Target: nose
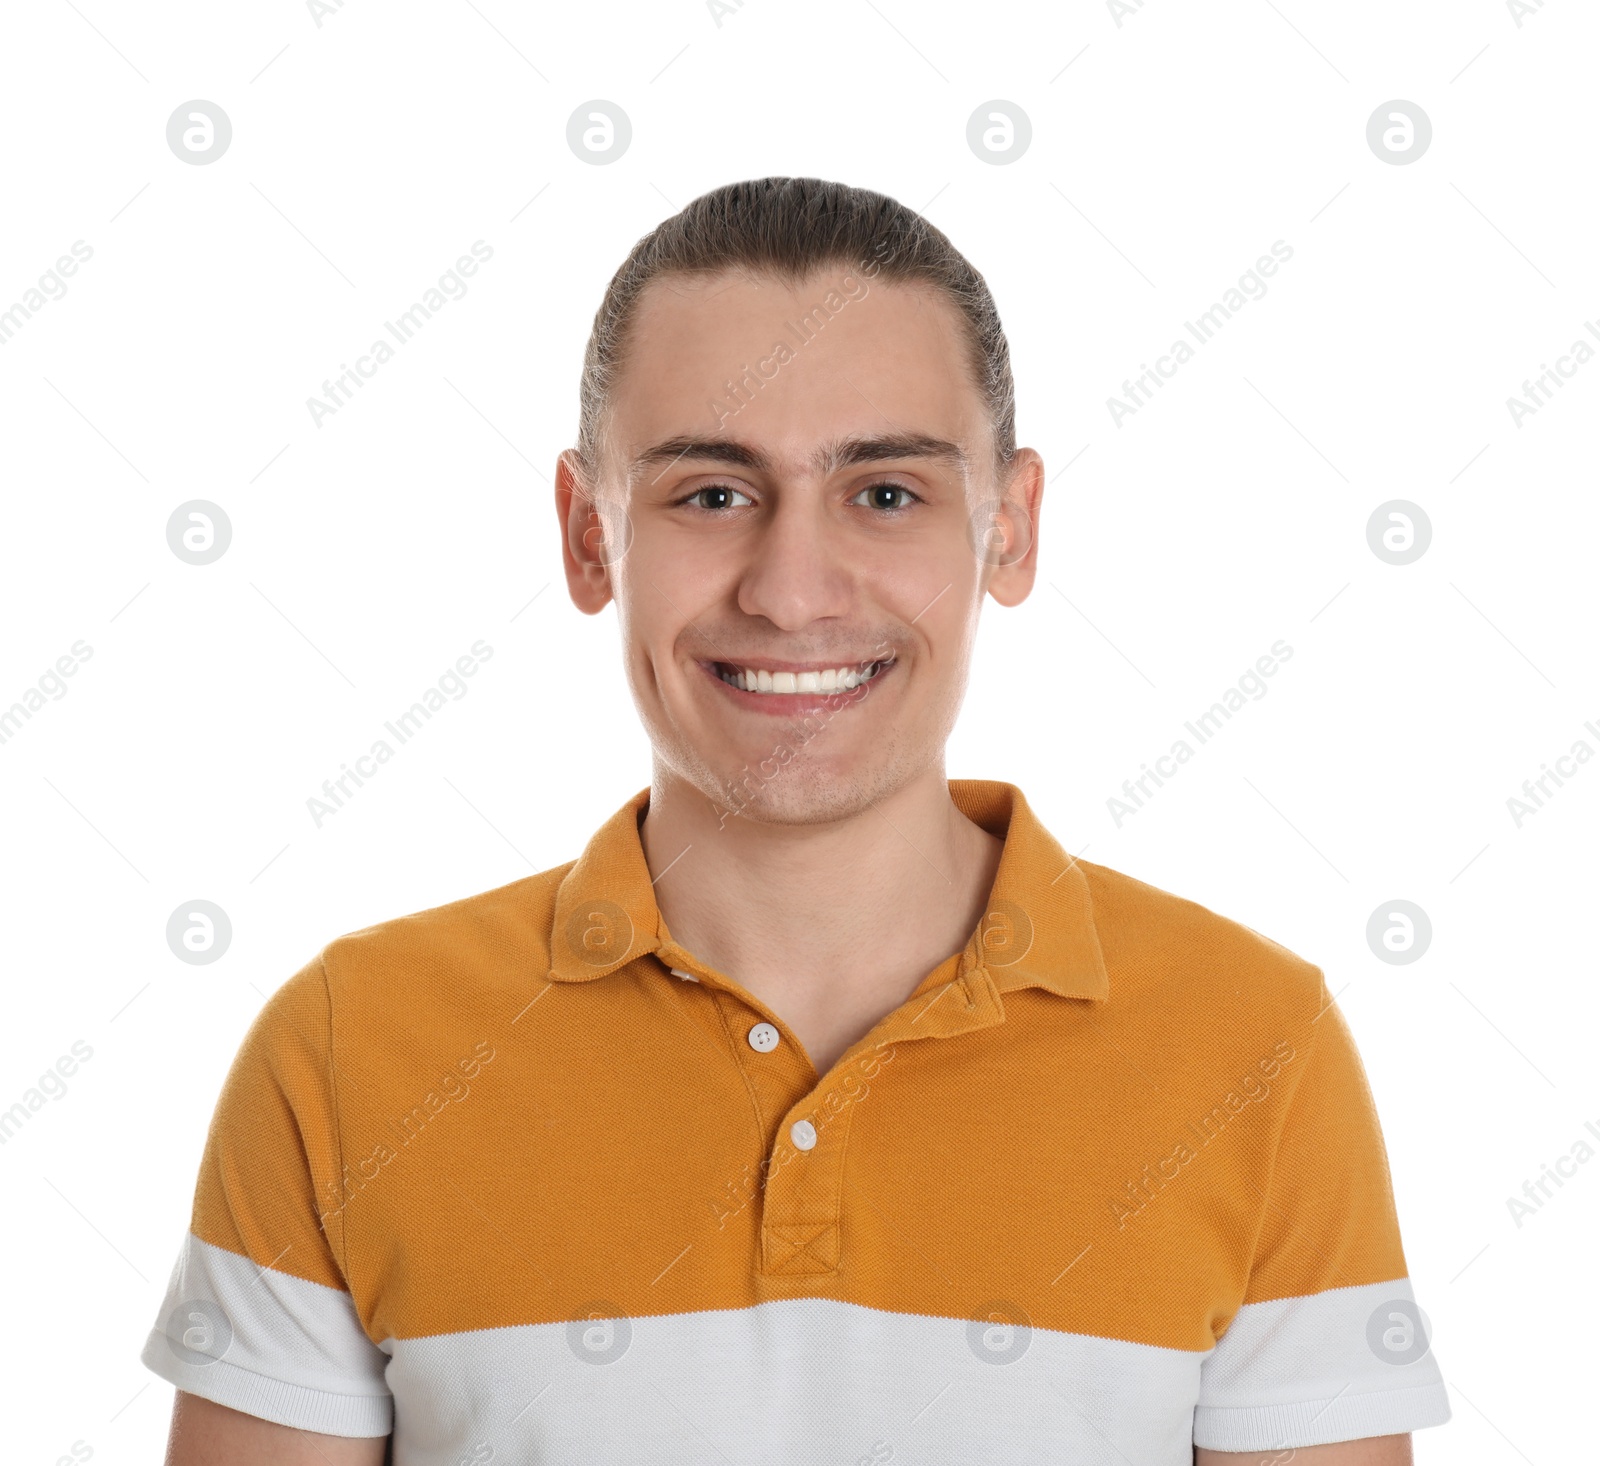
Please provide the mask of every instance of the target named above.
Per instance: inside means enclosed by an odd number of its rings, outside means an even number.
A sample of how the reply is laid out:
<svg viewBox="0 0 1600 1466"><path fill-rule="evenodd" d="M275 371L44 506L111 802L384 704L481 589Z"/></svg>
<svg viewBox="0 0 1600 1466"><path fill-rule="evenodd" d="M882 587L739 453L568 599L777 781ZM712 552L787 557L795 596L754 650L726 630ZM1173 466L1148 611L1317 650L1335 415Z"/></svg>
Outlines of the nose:
<svg viewBox="0 0 1600 1466"><path fill-rule="evenodd" d="M746 614L763 616L779 629L797 632L819 619L844 616L850 610L853 574L842 537L832 530L821 502L809 496L787 495L750 545L750 559L740 580L738 604Z"/></svg>

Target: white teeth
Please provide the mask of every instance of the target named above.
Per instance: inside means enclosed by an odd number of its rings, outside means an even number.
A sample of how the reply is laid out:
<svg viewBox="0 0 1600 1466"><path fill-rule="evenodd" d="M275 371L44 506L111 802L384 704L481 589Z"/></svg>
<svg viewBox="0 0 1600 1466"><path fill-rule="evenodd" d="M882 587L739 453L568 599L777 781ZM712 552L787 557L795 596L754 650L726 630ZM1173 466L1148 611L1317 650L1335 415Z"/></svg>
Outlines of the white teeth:
<svg viewBox="0 0 1600 1466"><path fill-rule="evenodd" d="M773 672L763 669L740 669L718 673L723 680L742 691L780 694L841 692L850 690L872 679L892 663L892 658L870 664L865 670L858 667L846 667L796 673L783 671Z"/></svg>

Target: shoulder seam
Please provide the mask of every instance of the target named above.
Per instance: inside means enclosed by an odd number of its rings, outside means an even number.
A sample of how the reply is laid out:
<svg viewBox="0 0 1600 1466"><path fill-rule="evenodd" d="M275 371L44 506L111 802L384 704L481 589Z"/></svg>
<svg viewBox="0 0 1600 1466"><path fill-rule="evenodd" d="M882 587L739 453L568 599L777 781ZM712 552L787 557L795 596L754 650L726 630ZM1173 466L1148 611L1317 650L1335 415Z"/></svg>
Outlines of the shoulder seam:
<svg viewBox="0 0 1600 1466"><path fill-rule="evenodd" d="M1302 1083L1314 1057L1320 1033L1314 1026L1318 1018L1332 1007L1333 1000L1331 996L1311 1020L1312 1032L1306 1049L1304 1062L1292 1082L1289 1095L1284 1107L1278 1135L1273 1150L1272 1160L1263 1191L1263 1202L1251 1242L1250 1255L1245 1274L1244 1292L1248 1293L1255 1270L1261 1234L1267 1220L1283 1142ZM1318 976L1318 999L1326 992L1326 978L1321 965L1308 963Z"/></svg>
<svg viewBox="0 0 1600 1466"><path fill-rule="evenodd" d="M328 1018L327 1071L338 1174L334 1181L342 1202L336 1210L338 1235L337 1243L319 1215L319 1222L328 1238L345 1285L354 1303L354 1290L351 1278L344 1215L344 1179L346 1174L343 1147L343 1130L340 1112L337 1073L334 1060L334 1004L332 986L327 969L326 946L318 952L315 960L321 975Z"/></svg>

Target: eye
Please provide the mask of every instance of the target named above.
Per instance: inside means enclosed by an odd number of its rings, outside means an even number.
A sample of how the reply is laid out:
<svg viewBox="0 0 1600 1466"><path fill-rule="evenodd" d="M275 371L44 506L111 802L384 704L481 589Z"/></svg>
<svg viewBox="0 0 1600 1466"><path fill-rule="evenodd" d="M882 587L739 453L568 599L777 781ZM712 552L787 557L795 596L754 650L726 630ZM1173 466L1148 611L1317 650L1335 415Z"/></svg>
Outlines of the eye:
<svg viewBox="0 0 1600 1466"><path fill-rule="evenodd" d="M707 485L693 492L678 502L705 510L718 511L738 507L737 500L749 505L753 501L741 491L729 485Z"/></svg>
<svg viewBox="0 0 1600 1466"><path fill-rule="evenodd" d="M852 499L851 503L861 503L865 496L866 503L862 506L891 513L905 510L914 502L922 502L905 486L887 481L871 485L862 490Z"/></svg>

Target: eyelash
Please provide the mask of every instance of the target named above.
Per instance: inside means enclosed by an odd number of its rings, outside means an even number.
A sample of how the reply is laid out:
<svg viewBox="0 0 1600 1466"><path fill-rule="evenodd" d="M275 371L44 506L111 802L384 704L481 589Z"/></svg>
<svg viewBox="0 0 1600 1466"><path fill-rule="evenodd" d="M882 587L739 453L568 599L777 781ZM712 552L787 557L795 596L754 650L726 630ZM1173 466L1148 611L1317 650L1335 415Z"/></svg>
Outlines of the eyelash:
<svg viewBox="0 0 1600 1466"><path fill-rule="evenodd" d="M711 484L701 486L677 502L711 514L726 512L719 509L711 509L693 502L703 493L720 490L748 497L743 490L728 484ZM854 498L880 488L893 489L905 494L912 503L925 502L907 486L889 481L882 481L866 485ZM877 510L880 514L893 515L906 512L911 504L903 504L895 508Z"/></svg>

